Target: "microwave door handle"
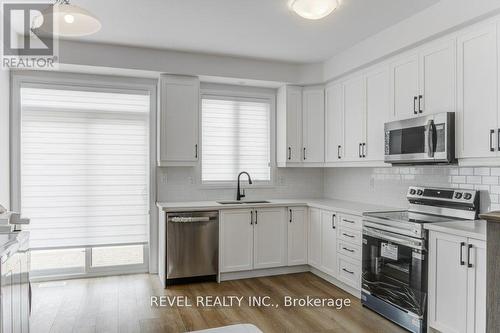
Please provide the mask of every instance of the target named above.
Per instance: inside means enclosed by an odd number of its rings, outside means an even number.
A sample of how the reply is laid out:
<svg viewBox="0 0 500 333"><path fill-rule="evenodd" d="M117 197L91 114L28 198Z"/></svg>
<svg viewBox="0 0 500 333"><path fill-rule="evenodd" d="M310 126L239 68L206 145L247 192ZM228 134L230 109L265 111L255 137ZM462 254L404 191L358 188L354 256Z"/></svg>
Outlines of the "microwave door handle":
<svg viewBox="0 0 500 333"><path fill-rule="evenodd" d="M428 156L430 157L434 157L434 155L437 143L437 139L436 128L434 122L432 119L428 121L427 128L428 133L427 137L428 151Z"/></svg>

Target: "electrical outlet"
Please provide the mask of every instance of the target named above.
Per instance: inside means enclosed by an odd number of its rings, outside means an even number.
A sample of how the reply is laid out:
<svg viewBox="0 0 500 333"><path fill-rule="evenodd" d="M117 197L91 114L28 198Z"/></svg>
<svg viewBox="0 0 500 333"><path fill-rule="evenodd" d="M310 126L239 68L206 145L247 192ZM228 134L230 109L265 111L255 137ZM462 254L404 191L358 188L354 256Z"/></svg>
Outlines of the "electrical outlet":
<svg viewBox="0 0 500 333"><path fill-rule="evenodd" d="M160 180L162 184L167 184L167 176L168 175L165 174L161 175L161 179Z"/></svg>
<svg viewBox="0 0 500 333"><path fill-rule="evenodd" d="M192 185L194 184L194 178L190 176L190 177L187 178L189 184Z"/></svg>

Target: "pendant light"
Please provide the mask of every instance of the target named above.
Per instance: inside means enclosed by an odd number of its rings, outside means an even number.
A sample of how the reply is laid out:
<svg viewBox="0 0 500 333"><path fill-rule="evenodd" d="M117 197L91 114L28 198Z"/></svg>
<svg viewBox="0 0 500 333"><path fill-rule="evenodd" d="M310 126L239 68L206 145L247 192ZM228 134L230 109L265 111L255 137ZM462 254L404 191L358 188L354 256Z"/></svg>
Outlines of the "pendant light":
<svg viewBox="0 0 500 333"><path fill-rule="evenodd" d="M300 16L307 19L314 20L322 19L332 13L340 4L340 0L290 0L288 5L290 9Z"/></svg>
<svg viewBox="0 0 500 333"><path fill-rule="evenodd" d="M90 35L98 32L101 28L101 22L92 14L86 10L78 6L70 4L70 0L57 0L53 5L42 11L42 15L35 17L32 25L34 29L39 29L50 34L51 31L44 31L43 19L52 16L53 23L54 35L65 37L74 37Z"/></svg>

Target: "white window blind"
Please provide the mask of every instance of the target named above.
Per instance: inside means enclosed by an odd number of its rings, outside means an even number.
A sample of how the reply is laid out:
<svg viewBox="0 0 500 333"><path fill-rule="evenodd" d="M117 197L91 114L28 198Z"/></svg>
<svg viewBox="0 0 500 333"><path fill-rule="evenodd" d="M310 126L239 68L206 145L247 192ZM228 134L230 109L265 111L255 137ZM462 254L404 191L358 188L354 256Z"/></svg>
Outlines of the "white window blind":
<svg viewBox="0 0 500 333"><path fill-rule="evenodd" d="M141 94L97 92L80 90L64 90L22 87L21 93L21 208L24 215L32 218L29 227L31 247L44 248L114 244L145 243L148 235L149 187L149 149L148 136L149 96Z"/></svg>
<svg viewBox="0 0 500 333"><path fill-rule="evenodd" d="M225 97L212 97L204 96L202 102L202 183L235 181L239 171L248 171L254 181L269 182L271 174L270 165L270 102L265 100L254 100Z"/></svg>

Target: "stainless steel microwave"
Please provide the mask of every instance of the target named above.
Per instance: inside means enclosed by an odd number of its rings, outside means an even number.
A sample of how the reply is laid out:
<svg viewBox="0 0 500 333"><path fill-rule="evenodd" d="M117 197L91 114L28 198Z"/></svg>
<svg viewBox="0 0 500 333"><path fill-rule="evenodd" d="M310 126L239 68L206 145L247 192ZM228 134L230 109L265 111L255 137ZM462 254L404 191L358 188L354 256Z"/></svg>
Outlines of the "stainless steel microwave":
<svg viewBox="0 0 500 333"><path fill-rule="evenodd" d="M449 164L455 162L455 114L452 112L440 113L403 120L385 123L384 127L385 133L385 162L395 164L439 164L437 163Z"/></svg>

